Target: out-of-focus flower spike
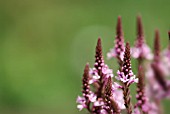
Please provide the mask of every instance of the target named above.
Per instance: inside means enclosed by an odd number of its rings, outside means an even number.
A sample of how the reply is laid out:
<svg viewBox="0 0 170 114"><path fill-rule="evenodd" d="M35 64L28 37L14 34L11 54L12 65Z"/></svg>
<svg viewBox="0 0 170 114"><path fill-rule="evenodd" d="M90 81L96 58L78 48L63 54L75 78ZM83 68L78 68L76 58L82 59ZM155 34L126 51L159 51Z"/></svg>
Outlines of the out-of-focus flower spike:
<svg viewBox="0 0 170 114"><path fill-rule="evenodd" d="M107 56L109 59L113 57L118 59L119 64L121 64L122 59L123 61L124 46L124 39L122 25L121 16L118 16L117 25L116 30L115 45L113 49L112 48L108 54L107 52Z"/></svg>
<svg viewBox="0 0 170 114"><path fill-rule="evenodd" d="M144 71L142 67L143 66L139 66L138 70L138 74L139 82L137 84L137 95L136 96L137 102L135 106L135 108L139 107L142 111L144 113L148 113L149 109L149 105L148 107L149 103L147 96L146 98L145 87L145 80Z"/></svg>
<svg viewBox="0 0 170 114"><path fill-rule="evenodd" d="M98 38L96 49L95 60L95 62L94 67L97 69L99 76L103 76L102 75L102 68L104 65L104 61L102 53L102 47L101 42L101 38ZM101 78L103 77L99 77Z"/></svg>
<svg viewBox="0 0 170 114"><path fill-rule="evenodd" d="M169 43L167 47L168 48L164 48L166 49L162 52L162 59L161 57L162 61L162 69L163 69L166 76L169 76L170 74L170 31L168 31Z"/></svg>
<svg viewBox="0 0 170 114"><path fill-rule="evenodd" d="M154 73L155 78L160 85L164 91L168 91L169 88L168 87L167 82L165 78L164 73L162 70L161 68L160 70L160 66L157 62L153 62L152 65L152 66Z"/></svg>
<svg viewBox="0 0 170 114"><path fill-rule="evenodd" d="M155 78L162 88L166 91L168 90L167 83L166 79L165 78L164 73L160 65L161 65L160 56L160 39L159 32L157 29L155 32L154 48L154 60L152 64L152 66L154 73Z"/></svg>
<svg viewBox="0 0 170 114"><path fill-rule="evenodd" d="M137 31L138 36L143 36L143 29L142 20L140 15L138 15L137 18L137 27L138 33Z"/></svg>
<svg viewBox="0 0 170 114"><path fill-rule="evenodd" d="M144 36L143 29L142 20L140 15L138 15L137 18L137 38L140 42L142 44L138 45L141 46L144 42Z"/></svg>
<svg viewBox="0 0 170 114"><path fill-rule="evenodd" d="M138 71L138 76L139 80L137 84L138 88L143 91L144 91L145 84L145 80L144 71L142 67L143 66L139 66Z"/></svg>
<svg viewBox="0 0 170 114"><path fill-rule="evenodd" d="M112 90L112 80L110 76L107 80L107 82L105 86L105 92L104 93L105 97L106 109L108 113L109 114L120 114L120 109L118 105L114 99L112 97L112 93L113 95Z"/></svg>
<svg viewBox="0 0 170 114"><path fill-rule="evenodd" d="M123 38L123 34L122 25L121 16L118 16L117 25L116 29L117 37L115 37L120 39Z"/></svg>
<svg viewBox="0 0 170 114"><path fill-rule="evenodd" d="M143 29L142 21L141 16L137 16L137 38L135 42L135 45L132 49L132 57L140 59L140 61L144 59L146 59L150 60L154 57L153 56L149 47L145 42L144 34Z"/></svg>
<svg viewBox="0 0 170 114"><path fill-rule="evenodd" d="M156 30L155 33L154 46L154 61L157 62L159 61L160 57L160 37L159 30Z"/></svg>

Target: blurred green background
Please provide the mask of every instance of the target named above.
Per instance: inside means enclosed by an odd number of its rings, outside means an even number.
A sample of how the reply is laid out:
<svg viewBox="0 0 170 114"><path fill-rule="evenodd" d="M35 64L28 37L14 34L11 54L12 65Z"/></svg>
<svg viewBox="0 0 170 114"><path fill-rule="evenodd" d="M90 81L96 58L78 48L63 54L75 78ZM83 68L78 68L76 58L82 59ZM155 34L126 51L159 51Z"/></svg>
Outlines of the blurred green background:
<svg viewBox="0 0 170 114"><path fill-rule="evenodd" d="M148 43L152 48L154 29L159 27L161 34L162 49L168 44L167 30L170 29L170 0L113 0L45 0L0 0L0 114L82 114L88 113L84 111L80 112L76 109L76 97L81 94L81 79L85 63L90 61L91 67L93 64L95 47L97 39L100 36L103 42L103 52L106 59L106 54L113 46L113 42L115 34L115 28L118 15L121 15L123 20L123 25L126 41L130 41L132 46L136 33L136 17L138 14L142 14L144 24L145 34ZM116 65L114 60L106 61L115 72L117 70ZM164 105L167 112L170 104L170 101L165 101ZM132 87L132 93L136 89ZM135 68L135 64L131 67Z"/></svg>

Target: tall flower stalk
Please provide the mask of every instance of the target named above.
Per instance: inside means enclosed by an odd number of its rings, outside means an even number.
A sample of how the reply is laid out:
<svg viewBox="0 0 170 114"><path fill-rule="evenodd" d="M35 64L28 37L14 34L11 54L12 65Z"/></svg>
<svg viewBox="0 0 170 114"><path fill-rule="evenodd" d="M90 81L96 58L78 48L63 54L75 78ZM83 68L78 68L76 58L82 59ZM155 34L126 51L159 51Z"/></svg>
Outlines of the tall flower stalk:
<svg viewBox="0 0 170 114"><path fill-rule="evenodd" d="M134 107L137 111L138 109L136 108L140 108L140 109L143 114L147 114L148 112L149 106L147 106L149 101L148 102L148 97L146 95L145 90L146 92L145 87L145 76L144 71L146 69L143 69L145 60L150 59L151 59L152 55L150 49L145 42L145 40L143 28L141 17L142 16L137 16L137 39L136 37L135 47L132 48L132 56L137 59L138 64L137 68L138 66L138 73L137 78L138 76L139 82L137 84L137 94L136 96L137 102Z"/></svg>
<svg viewBox="0 0 170 114"><path fill-rule="evenodd" d="M95 62L94 67L96 72L99 77L97 82L98 86L97 90L96 91L97 96L97 100L103 99L103 89L104 85L105 77L106 76L103 71L105 66L103 57L102 52L102 48L101 41L100 37L97 42L95 56ZM100 113L100 112L102 108L102 106L94 106L93 111L93 113Z"/></svg>
<svg viewBox="0 0 170 114"><path fill-rule="evenodd" d="M139 82L137 84L137 95L136 96L137 102L134 108L140 108L142 113L144 114L148 114L150 106L149 108L149 100L147 96L146 95L145 90L146 92L145 87L145 80L144 71L142 66L139 66L138 69L138 76Z"/></svg>
<svg viewBox="0 0 170 114"><path fill-rule="evenodd" d="M161 63L159 62L161 61L160 54L160 39L159 32L160 31L156 30L155 35L154 50L154 60L152 64L152 65L154 72L155 78L158 82L162 88L163 89L166 91L167 89L168 91L168 89L165 77L164 78L164 74L160 66Z"/></svg>
<svg viewBox="0 0 170 114"><path fill-rule="evenodd" d="M129 86L133 83L136 82L137 84L138 80L138 79L135 78L135 76L132 71L131 66L131 60L130 47L129 43L126 43L126 46L124 55L123 64L121 70L122 71L118 71L118 75L117 79L121 81L123 86L122 88L124 96L124 100L127 111L128 114L132 114L133 107L132 106L131 99L130 90Z"/></svg>
<svg viewBox="0 0 170 114"><path fill-rule="evenodd" d="M99 81L98 82L100 86L97 92L97 96L98 98L102 97L102 95L103 89L102 91L103 87L103 83L104 85L103 81L105 76L102 71L104 66L104 61L102 53L101 39L99 37L96 48L95 62L94 67L95 67L97 72L99 76Z"/></svg>

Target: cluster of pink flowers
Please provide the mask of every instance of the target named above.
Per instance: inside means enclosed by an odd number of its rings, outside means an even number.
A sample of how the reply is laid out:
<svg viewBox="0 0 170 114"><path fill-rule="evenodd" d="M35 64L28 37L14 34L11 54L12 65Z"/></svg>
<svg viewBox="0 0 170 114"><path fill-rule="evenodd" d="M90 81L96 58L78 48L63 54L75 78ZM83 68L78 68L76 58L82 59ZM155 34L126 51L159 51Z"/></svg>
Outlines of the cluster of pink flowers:
<svg viewBox="0 0 170 114"><path fill-rule="evenodd" d="M143 30L142 22L140 16L137 17L137 36L134 47L131 48L129 43L124 43L124 38L121 19L119 15L116 30L116 34L114 48L110 50L107 54L108 59L115 58L120 66L117 70L117 74L114 76L112 69L111 70L107 64L105 64L102 52L102 46L100 37L97 43L95 54L95 60L94 67L90 68L89 64L87 63L84 69L84 72L82 80L82 97L78 95L77 101L78 105L77 106L78 110L87 109L89 113L94 114L120 114L126 112L129 114L163 114L162 100L167 98L168 100L170 97L170 80L167 79L170 74L170 42L165 50L161 52L159 31L155 30L154 47L153 54L149 47L146 43ZM131 102L131 97L130 86L136 82L136 98L137 100L135 104ZM131 60L131 56L136 59L137 69L137 73L135 76L132 70ZM169 37L170 39L170 32L168 32Z"/></svg>

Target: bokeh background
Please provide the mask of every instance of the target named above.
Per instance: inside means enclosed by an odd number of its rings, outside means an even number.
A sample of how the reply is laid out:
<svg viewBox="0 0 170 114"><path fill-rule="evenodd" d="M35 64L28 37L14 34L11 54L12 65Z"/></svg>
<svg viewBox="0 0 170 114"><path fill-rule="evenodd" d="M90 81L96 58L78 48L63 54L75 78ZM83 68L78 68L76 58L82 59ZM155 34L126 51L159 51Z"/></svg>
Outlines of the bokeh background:
<svg viewBox="0 0 170 114"><path fill-rule="evenodd" d="M152 47L155 28L159 28L161 35L162 50L168 43L168 39L167 32L170 28L170 0L87 0L0 0L0 114L84 114L88 112L84 111L80 112L76 109L76 97L81 94L81 79L84 67L87 61L93 66L95 46L99 35L102 39L104 55L106 59L106 54L113 46L113 42L115 34L115 28L118 14L122 16L123 25L126 41L129 41L132 46L136 36L136 17L138 14L142 15L147 43ZM115 72L117 69L116 60L110 60L112 61L105 60ZM165 110L168 114L170 101L164 101ZM135 87L132 87L131 91L134 99ZM133 62L133 67L135 70L135 62Z"/></svg>

